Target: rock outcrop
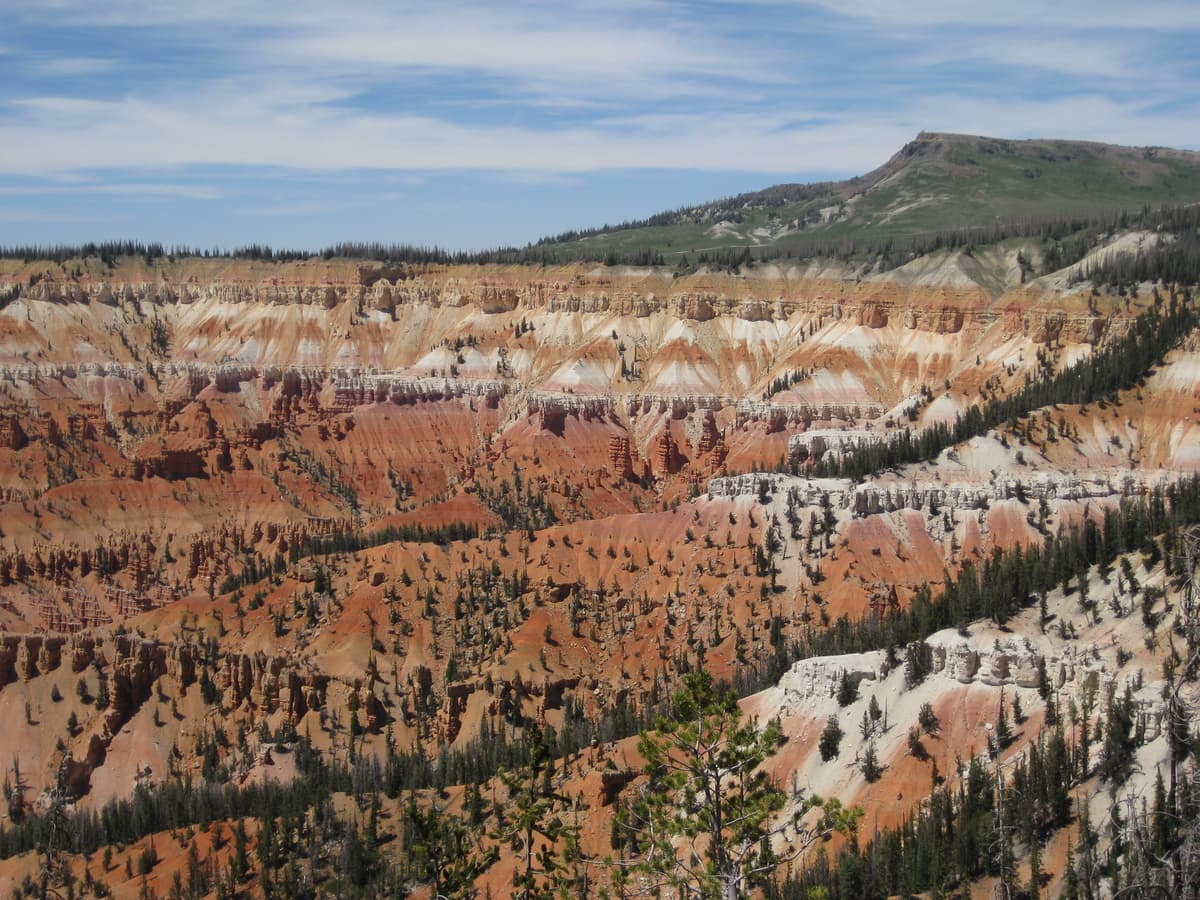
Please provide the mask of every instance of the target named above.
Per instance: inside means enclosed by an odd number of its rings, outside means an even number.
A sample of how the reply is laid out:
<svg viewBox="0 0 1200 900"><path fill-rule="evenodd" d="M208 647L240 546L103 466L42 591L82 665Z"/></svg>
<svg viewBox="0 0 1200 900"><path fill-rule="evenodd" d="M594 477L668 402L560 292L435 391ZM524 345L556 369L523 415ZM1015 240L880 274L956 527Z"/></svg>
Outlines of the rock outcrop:
<svg viewBox="0 0 1200 900"><path fill-rule="evenodd" d="M876 481L861 486L846 479L814 479L767 473L715 477L708 482L707 491L710 497L728 498L758 495L765 482L768 493L785 495L792 504L802 506L830 505L834 509L849 510L856 516L866 516L906 509L923 510L947 508L958 510L984 510L991 502L1015 499L1035 502L1041 500L1081 500L1143 496L1155 489L1164 488L1171 480L1167 473L1149 475L1132 471L1102 471L1069 476L1045 472L1032 473L1028 479L1008 474L997 474L983 482L910 481L906 483Z"/></svg>

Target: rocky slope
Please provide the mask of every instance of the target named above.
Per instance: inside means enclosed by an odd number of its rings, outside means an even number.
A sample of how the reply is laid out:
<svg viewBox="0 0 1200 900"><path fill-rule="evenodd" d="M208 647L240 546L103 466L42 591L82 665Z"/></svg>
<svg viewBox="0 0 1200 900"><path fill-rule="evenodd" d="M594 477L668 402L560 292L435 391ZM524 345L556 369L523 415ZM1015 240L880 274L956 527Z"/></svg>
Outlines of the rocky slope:
<svg viewBox="0 0 1200 900"><path fill-rule="evenodd" d="M499 728L619 721L669 691L682 665L703 665L722 678L746 674L786 643L839 618L904 607L918 590L1000 549L1033 543L1198 469L1197 337L1193 335L1134 386L1090 408L1063 404L976 437L929 462L859 482L806 477L807 466L910 427L930 427L1072 363L1124 331L1150 300L1021 282L1017 272L984 286L965 277L951 254L952 279L904 272L873 279L837 269L763 267L739 276L622 269L392 266L333 260L281 264L226 260L0 261L0 422L0 705L11 723L0 749L29 782L29 803L66 771L73 803L84 810L179 774L290 778L296 769L262 762L273 736L303 734L331 758L383 756L387 747L466 750ZM960 708L983 709L1002 685L1036 715L1027 680L1042 660L1065 691L1105 685L1129 664L1098 666L1083 648L1106 633L1083 623L1070 640L1050 641L1025 620L1009 630L934 635L936 675L903 703L930 702L957 724ZM811 760L813 722L825 723L833 674L853 669L867 696L897 694L895 668L871 656L806 661L746 708L784 716L793 738L777 772L862 803L887 823L918 804L929 778L898 758L904 729L889 732L879 749L904 785L867 790L845 766L834 777Z"/></svg>

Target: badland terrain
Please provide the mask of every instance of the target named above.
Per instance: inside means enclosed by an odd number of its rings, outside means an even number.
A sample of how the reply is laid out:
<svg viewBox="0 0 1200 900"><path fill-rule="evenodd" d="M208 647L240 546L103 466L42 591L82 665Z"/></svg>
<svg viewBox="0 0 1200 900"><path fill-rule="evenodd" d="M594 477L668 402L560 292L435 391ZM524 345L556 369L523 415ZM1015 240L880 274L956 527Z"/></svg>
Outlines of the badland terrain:
<svg viewBox="0 0 1200 900"><path fill-rule="evenodd" d="M1195 300L1200 163L1186 152L924 134L874 174L835 185L788 186L473 258L405 248L345 248L311 256L252 251L206 256L131 245L6 251L0 265L0 764L6 770L0 885L25 896L275 896L636 894L711 854L714 840L675 838L681 868L648 865L656 845L646 799L669 795L643 733L691 708L672 697L722 682L742 699L736 708L709 697L711 718L771 724L762 755L756 874L731 896L1058 895L1197 890L1197 784L1193 711L1200 630L1192 593L1200 520L1200 345Z"/></svg>

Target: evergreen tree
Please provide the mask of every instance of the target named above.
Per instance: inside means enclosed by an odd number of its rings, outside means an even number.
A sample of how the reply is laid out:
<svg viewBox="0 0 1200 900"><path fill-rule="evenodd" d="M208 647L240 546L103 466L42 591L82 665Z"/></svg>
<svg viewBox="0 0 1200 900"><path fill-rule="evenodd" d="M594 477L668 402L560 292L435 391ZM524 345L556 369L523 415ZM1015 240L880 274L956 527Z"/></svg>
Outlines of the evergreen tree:
<svg viewBox="0 0 1200 900"><path fill-rule="evenodd" d="M996 726L995 731L995 738L997 751L1007 748L1012 741L1012 734L1007 712L1003 686L1000 695Z"/></svg>
<svg viewBox="0 0 1200 900"><path fill-rule="evenodd" d="M578 856L578 827L564 822L558 810L570 801L553 790L554 767L551 744L547 737L535 729L532 734L533 751L528 762L522 769L514 771L501 770L500 778L507 790L508 798L501 812L493 837L510 845L518 855L513 877L514 896L527 900L548 900L568 889L570 882L568 865Z"/></svg>
<svg viewBox="0 0 1200 900"><path fill-rule="evenodd" d="M249 872L249 860L247 848L248 840L243 821L239 818L234 830L234 855L231 864L231 873L234 883L240 883L245 880Z"/></svg>
<svg viewBox="0 0 1200 900"><path fill-rule="evenodd" d="M405 851L412 876L416 881L430 884L433 896L453 897L467 893L476 876L494 860L496 853L495 847L486 855L476 853L476 841L462 820L432 805L424 807L418 805L415 794L410 794L403 816L402 828Z"/></svg>
<svg viewBox="0 0 1200 900"><path fill-rule="evenodd" d="M867 744L860 762L860 770L868 783L873 783L881 777L883 769L879 763L874 741L870 740Z"/></svg>
<svg viewBox="0 0 1200 900"><path fill-rule="evenodd" d="M1136 740L1134 733L1133 706L1132 694L1127 686L1125 697L1118 699L1110 692L1107 703L1107 713L1098 772L1104 779L1120 784L1126 779L1132 766Z"/></svg>
<svg viewBox="0 0 1200 900"><path fill-rule="evenodd" d="M840 706L844 707L849 705L858 699L858 687L856 682L851 677L848 672L843 671L839 683L837 694L837 700Z"/></svg>
<svg viewBox="0 0 1200 900"><path fill-rule="evenodd" d="M775 720L760 732L753 723L743 721L733 691L715 688L710 674L702 670L685 676L683 689L674 696L674 717L658 721L655 732L644 732L638 745L650 776L650 785L632 807L632 817L645 850L636 870L685 896L710 897L736 900L765 885L770 873L786 859L792 859L820 837L836 830L851 833L861 812L843 810L838 802L810 798L784 824L775 824L775 817L785 805L786 795L759 767L780 743L780 726ZM782 834L792 837L791 850L783 859L772 851L772 837ZM801 823L803 813L818 805L824 810L820 823L812 829ZM682 837L692 849L681 856L676 849L675 840Z"/></svg>
<svg viewBox="0 0 1200 900"><path fill-rule="evenodd" d="M918 723L924 733L931 736L935 736L940 729L940 722L932 706L928 701L922 704L918 713Z"/></svg>
<svg viewBox="0 0 1200 900"><path fill-rule="evenodd" d="M821 734L819 742L819 749L822 760L827 762L837 757L843 732L836 716L830 716Z"/></svg>

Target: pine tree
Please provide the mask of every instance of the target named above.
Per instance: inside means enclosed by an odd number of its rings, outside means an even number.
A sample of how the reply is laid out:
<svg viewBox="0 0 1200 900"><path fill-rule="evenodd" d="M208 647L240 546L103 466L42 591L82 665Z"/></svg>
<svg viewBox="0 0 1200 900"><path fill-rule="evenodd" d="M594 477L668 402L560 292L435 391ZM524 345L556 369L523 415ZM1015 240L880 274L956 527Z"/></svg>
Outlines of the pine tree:
<svg viewBox="0 0 1200 900"><path fill-rule="evenodd" d="M830 716L825 727L822 732L819 741L819 749L822 760L827 762L837 757L839 752L840 743L843 733L836 716Z"/></svg>
<svg viewBox="0 0 1200 900"><path fill-rule="evenodd" d="M918 759L925 759L928 755L926 750L920 739L920 731L915 726L908 731L908 751L911 756Z"/></svg>
<svg viewBox="0 0 1200 900"><path fill-rule="evenodd" d="M247 849L247 836L243 821L239 819L234 830L234 854L231 864L231 875L235 884L240 884L245 880L249 872L249 861Z"/></svg>
<svg viewBox="0 0 1200 900"><path fill-rule="evenodd" d="M873 783L881 777L883 770L878 761L877 753L874 742L870 740L867 744L860 762L860 770L868 783Z"/></svg>
<svg viewBox="0 0 1200 900"><path fill-rule="evenodd" d="M1126 779L1132 766L1135 743L1132 694L1127 686L1125 697L1118 701L1111 692L1108 697L1106 723L1101 751L1101 758L1098 771L1104 779L1120 784Z"/></svg>
<svg viewBox="0 0 1200 900"><path fill-rule="evenodd" d="M669 887L690 895L738 900L763 885L774 868L796 856L822 836L837 831L851 834L862 811L845 811L838 802L809 798L794 815L780 826L773 819L786 803L786 796L759 767L778 746L781 736L779 722L773 721L762 731L742 719L733 691L716 689L708 672L700 671L685 675L683 688L674 698L674 718L659 720L655 732L643 732L638 749L645 760L651 784L631 807L631 819L644 851L636 869L663 889ZM781 859L771 848L774 835L792 835L791 851ZM821 807L825 812L816 827L805 827L800 818L812 807ZM699 849L701 856L677 854L676 839Z"/></svg>
<svg viewBox="0 0 1200 900"><path fill-rule="evenodd" d="M568 889L570 882L568 864L573 862L578 854L578 827L566 824L556 810L570 802L567 798L556 793L553 788L554 767L551 744L547 735L533 727L530 737L533 746L528 763L520 770L499 772L509 795L492 836L497 840L507 843L518 853L518 862L513 877L514 896L527 900L547 900Z"/></svg>
<svg viewBox="0 0 1200 900"><path fill-rule="evenodd" d="M918 714L918 723L925 734L932 736L936 735L940 729L940 722L932 706L929 702L924 702L921 707Z"/></svg>
<svg viewBox="0 0 1200 900"><path fill-rule="evenodd" d="M839 706L844 707L849 705L855 701L858 697L858 688L856 683L851 677L848 672L843 671L839 683L837 694L837 699Z"/></svg>
<svg viewBox="0 0 1200 900"><path fill-rule="evenodd" d="M493 848L486 854L477 854L475 847L475 838L461 819L432 805L425 807L419 805L413 792L404 810L402 828L406 853L415 878L419 881L430 883L433 896L455 896L469 887L479 873L494 861L497 849ZM476 786L474 795L476 802L482 802ZM467 809L469 814L471 798L469 793Z"/></svg>
<svg viewBox="0 0 1200 900"><path fill-rule="evenodd" d="M996 740L996 747L998 751L1007 748L1012 740L1012 734L1007 713L1004 692L1002 687L1000 696L998 713L995 732Z"/></svg>
<svg viewBox="0 0 1200 900"><path fill-rule="evenodd" d="M1041 842L1036 838L1029 844L1029 861L1030 871L1029 884L1027 893L1030 900L1038 900L1041 896L1041 882L1042 878L1041 861Z"/></svg>

